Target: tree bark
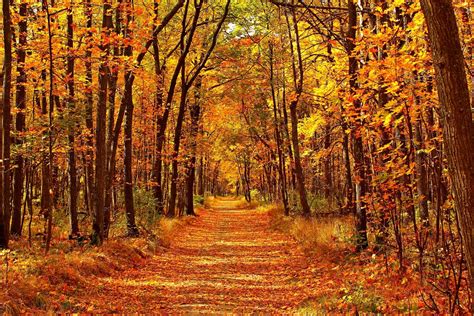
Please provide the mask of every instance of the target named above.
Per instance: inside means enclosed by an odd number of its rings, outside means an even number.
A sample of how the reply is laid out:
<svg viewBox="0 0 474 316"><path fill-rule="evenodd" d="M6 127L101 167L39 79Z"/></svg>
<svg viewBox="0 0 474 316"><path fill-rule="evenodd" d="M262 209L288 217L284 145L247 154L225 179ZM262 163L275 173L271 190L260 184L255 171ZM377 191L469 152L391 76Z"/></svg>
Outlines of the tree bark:
<svg viewBox="0 0 474 316"><path fill-rule="evenodd" d="M201 105L200 107L201 98L202 76L198 76L195 86L195 93L194 104L190 108L191 125L190 142L191 142L190 155L188 162L186 180L186 215L196 215L194 211L194 188L196 169L196 160L197 142L197 138L199 130L199 123L201 111Z"/></svg>
<svg viewBox="0 0 474 316"><path fill-rule="evenodd" d="M297 186L298 191L303 214L305 216L310 216L311 212L310 207L307 200L307 196L305 186L305 181L302 168L301 161L299 146L298 133L298 120L296 111L297 103L296 101L292 101L290 104L291 135L293 147L294 159L295 167L295 171Z"/></svg>
<svg viewBox="0 0 474 316"><path fill-rule="evenodd" d="M328 124L326 124L324 132L325 133L324 138L324 148L325 152L324 165L324 178L325 182L324 187L324 195L328 202L331 207L332 204L333 190L333 185L331 165L331 155L329 155L329 151L331 146L331 126Z"/></svg>
<svg viewBox="0 0 474 316"><path fill-rule="evenodd" d="M16 115L16 129L17 135L15 139L15 143L20 146L23 142L23 136L21 135L25 130L25 115L24 111L26 106L26 84L27 80L25 68L27 37L27 13L28 5L22 2L19 6L19 14L21 19L18 24L19 30L19 38L17 52L17 68L18 76L16 82L16 107L18 112ZM23 186L25 170L24 169L24 158L22 153L18 153L15 159L14 180L13 203L13 211L11 227L11 234L17 236L21 236L22 232L21 218L21 214L23 194Z"/></svg>
<svg viewBox="0 0 474 316"><path fill-rule="evenodd" d="M94 170L93 163L94 159L93 142L94 133L93 124L93 102L92 83L93 79L92 66L92 55L93 37L91 29L93 24L93 17L91 0L86 0L85 4L86 26L87 30L86 47L86 57L85 64L86 72L85 76L86 86L86 104L85 108L86 138L86 145L87 147L85 161L85 205L87 210L90 214L94 212Z"/></svg>
<svg viewBox="0 0 474 316"><path fill-rule="evenodd" d="M54 21L48 4L45 0L43 4L46 12L48 37L48 52L49 58L48 62L49 66L49 93L48 104L49 108L46 108L46 102L44 103L43 112L44 114L48 113L48 129L47 133L48 139L47 154L45 154L45 159L42 172L43 181L42 186L42 204L47 224L46 226L45 243L45 252L48 253L52 236L53 202L54 190L51 185L52 177L52 165L54 160L53 149L53 120L54 104L55 100L54 89L55 84L54 79L53 36L52 24ZM50 3L53 8L55 3Z"/></svg>
<svg viewBox="0 0 474 316"><path fill-rule="evenodd" d="M428 180L427 160L426 153L423 152L422 143L423 143L422 126L421 117L419 121L415 122L414 131L417 151L415 161L416 159L417 175L417 182L418 204L421 219L423 227L429 227L430 225L429 221L428 200L429 195Z"/></svg>
<svg viewBox="0 0 474 316"><path fill-rule="evenodd" d="M108 105L107 124L107 131L106 146L107 160L106 167L107 169L105 195L104 226L104 234L105 238L108 238L112 213L114 205L112 197L115 173L115 155L113 146L114 138L115 108L116 102L115 102L118 78L118 56L120 56L121 48L118 44L115 44L113 50L115 62L113 68L110 69ZM115 34L117 35L121 34L122 22L122 0L119 0L115 12Z"/></svg>
<svg viewBox="0 0 474 316"><path fill-rule="evenodd" d="M269 44L270 64L270 82L272 98L273 112L273 120L275 137L277 149L278 159L278 170L280 182L279 187L280 185L281 198L283 203L284 213L287 217L289 214L288 194L286 178L285 161L283 152L282 148L283 146L281 138L280 129L280 125L277 113L277 99L275 89L274 71L273 50L273 44Z"/></svg>
<svg viewBox="0 0 474 316"><path fill-rule="evenodd" d="M110 10L111 10L111 5L109 0L104 0L103 7L102 36L102 42L100 46L101 50L101 58L99 66L99 94L97 106L96 121L96 149L95 172L94 207L93 235L91 243L101 245L104 238L104 218L106 163L107 159L106 154L106 126L107 104L107 99L109 68L107 64L107 60L109 52L109 45L105 40L109 35L112 22Z"/></svg>
<svg viewBox="0 0 474 316"><path fill-rule="evenodd" d="M160 129L163 108L164 86L164 76L160 62L160 51L158 43L158 36L154 34L153 38L154 66L157 83L155 100L156 120L156 135L154 153L154 161L152 171L152 179L154 183L153 189L153 193L155 200L155 210L157 214L163 214L164 212L162 184L162 171L161 173L162 165L161 158L159 157L161 154L157 147L159 137L158 133ZM158 14L158 2L154 1L154 23L157 24Z"/></svg>
<svg viewBox="0 0 474 316"><path fill-rule="evenodd" d="M443 137L447 151L448 165L454 193L455 207L459 218L470 282L471 293L474 293L474 158L474 124L472 120L472 111L462 49L460 44L458 27L451 0L422 0L421 4L428 28L428 32L432 47L434 64L443 124ZM471 310L474 310L474 300L471 304Z"/></svg>
<svg viewBox="0 0 474 316"><path fill-rule="evenodd" d="M176 125L174 137L174 142L172 158L172 169L170 191L169 206L168 210L169 214L175 214L176 198L177 194L178 170L178 157L180 148L181 134L183 124L187 101L187 86L185 81L184 83L181 88L181 97L180 104L176 121ZM183 64L182 71L182 79L184 82L186 77L184 72L185 68Z"/></svg>
<svg viewBox="0 0 474 316"><path fill-rule="evenodd" d="M133 178L132 167L133 143L132 139L133 133L133 112L134 108L133 99L133 80L129 80L133 74L133 70L129 65L125 75L124 101L126 106L125 115L124 138L124 192L125 208L127 224L127 232L128 236L134 237L139 235L138 229L135 222L135 214L133 194ZM133 18L130 13L131 7L127 8L127 16L124 31L124 37L130 39L132 38L129 23L132 22ZM132 45L126 45L124 55L132 58Z"/></svg>
<svg viewBox="0 0 474 316"><path fill-rule="evenodd" d="M299 31L295 13L292 9L293 27L295 32L296 50L296 57L297 61L295 61L295 51L293 43L292 34L288 17L287 18L288 31L290 39L290 44L292 59L293 76L295 87L295 96L290 102L291 137L291 141L293 146L294 162L294 170L303 216L311 216L311 210L308 203L305 185L305 179L303 173L299 148L298 125L297 106L301 95L303 91L304 71L301 51Z"/></svg>
<svg viewBox="0 0 474 316"><path fill-rule="evenodd" d="M10 160L10 135L11 113L11 98L12 62L12 26L10 6L9 0L2 0L3 26L4 53L3 76L2 116L3 132L2 139L3 137L2 158L3 161L2 168L3 181L2 186L2 196L3 200L0 201L0 230L0 248L8 248L10 231L10 181L11 176L9 158Z"/></svg>
<svg viewBox="0 0 474 316"><path fill-rule="evenodd" d="M354 175L356 180L355 197L356 233L356 246L359 251L368 247L366 204L364 200L367 190L367 185L365 159L362 135L362 122L360 122L360 118L356 118L355 127L353 131L354 169ZM349 87L351 95L354 95L358 86L357 81L358 62L354 55L357 20L356 6L353 1L348 1L348 8L349 18L347 38L347 51L349 58ZM361 115L361 101L355 98L353 102L356 111Z"/></svg>
<svg viewBox="0 0 474 316"><path fill-rule="evenodd" d="M165 134L172 103L178 78L180 74L190 47L191 41L194 34L195 27L196 22L193 21L193 25L188 36L192 38L187 43L183 48L185 32L186 34L186 25L185 23L189 7L189 0L185 4L180 41L181 49L181 54L173 73L170 83L164 110L162 115L158 117L157 122L159 127L156 136L156 157L154 169L155 175L155 180L159 186L155 191L155 196L158 214L164 212L164 192L161 187L162 171L162 165L163 159L162 155L165 141ZM175 215L168 210L166 214L169 218Z"/></svg>
<svg viewBox="0 0 474 316"><path fill-rule="evenodd" d="M75 123L75 95L74 84L75 86L74 76L75 58L73 50L74 24L72 7L69 7L67 17L67 45L69 50L67 60L67 75L68 101L68 105L70 116L72 118L69 126L68 137L69 144L68 155L69 186L69 205L70 227L70 233L72 237L79 233L79 228L77 214L77 198L78 194L75 143L76 124Z"/></svg>

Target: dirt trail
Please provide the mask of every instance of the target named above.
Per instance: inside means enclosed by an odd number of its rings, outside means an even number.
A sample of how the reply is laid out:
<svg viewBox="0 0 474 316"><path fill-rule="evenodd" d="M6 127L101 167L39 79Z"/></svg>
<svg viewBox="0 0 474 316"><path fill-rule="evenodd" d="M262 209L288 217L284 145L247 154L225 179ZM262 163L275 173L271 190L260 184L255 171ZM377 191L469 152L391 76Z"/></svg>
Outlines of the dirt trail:
<svg viewBox="0 0 474 316"><path fill-rule="evenodd" d="M204 211L175 238L169 250L151 259L148 264L140 269L127 271L118 276L98 280L101 291L90 303L100 310L121 312L160 313L239 313L256 311L274 313L291 313L308 295L308 272L306 259L293 240L286 235L276 232L270 228L270 218L266 213L253 209L238 209L238 201L228 200L217 200L212 208Z"/></svg>

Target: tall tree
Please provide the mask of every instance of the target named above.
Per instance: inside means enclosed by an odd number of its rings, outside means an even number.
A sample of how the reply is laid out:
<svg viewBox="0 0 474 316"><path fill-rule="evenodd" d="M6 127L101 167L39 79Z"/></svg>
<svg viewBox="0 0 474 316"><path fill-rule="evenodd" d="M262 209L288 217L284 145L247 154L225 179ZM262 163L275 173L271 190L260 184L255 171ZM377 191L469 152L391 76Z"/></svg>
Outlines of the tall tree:
<svg viewBox="0 0 474 316"><path fill-rule="evenodd" d="M116 40L113 46L114 63L112 67L110 67L110 74L108 103L107 124L106 151L107 159L106 166L107 170L106 175L106 180L104 214L104 234L106 238L108 237L111 219L112 211L115 205L115 201L113 201L113 184L115 176L115 167L114 136L116 98L119 74L119 56L123 53L120 44ZM115 27L114 36L118 37L122 32L122 19L123 1L119 0L115 9Z"/></svg>
<svg viewBox="0 0 474 316"><path fill-rule="evenodd" d="M133 74L133 69L129 65L125 72L125 88L124 101L126 106L125 113L124 142L124 190L125 208L127 223L127 232L129 236L138 236L139 232L135 222L135 213L133 195L133 183L132 164L133 144L132 140L133 130L133 111L134 107L133 100L133 88L132 90L133 81L129 79ZM124 27L124 38L129 39L129 44L125 46L124 55L132 59L133 53L131 42L133 35L130 25L133 21L132 9L131 2L128 2L126 9L126 19Z"/></svg>
<svg viewBox="0 0 474 316"><path fill-rule="evenodd" d="M16 132L15 143L20 146L23 142L23 136L22 134L25 130L25 119L26 97L27 74L25 69L27 37L27 18L28 3L20 3L19 10L20 20L18 24L18 34L17 61L17 71L18 75L16 81L16 107L17 111L16 118ZM22 153L17 153L15 160L14 179L13 202L13 208L11 228L11 235L21 236L21 213L23 196L24 174L24 162L25 160Z"/></svg>
<svg viewBox="0 0 474 316"><path fill-rule="evenodd" d="M182 63L180 68L181 78L181 92L180 103L177 117L174 137L174 141L172 157L173 157L172 166L172 176L171 181L168 214L174 216L176 203L178 174L178 162L177 160L179 152L181 136L181 131L185 113L187 100L187 94L190 87L188 84L186 75L186 58L189 52L197 26L202 8L203 0L194 1L195 11L189 31L188 39L185 38L186 34L186 26L187 24L186 13L182 21L182 31L180 39L181 56L183 56Z"/></svg>
<svg viewBox="0 0 474 316"><path fill-rule="evenodd" d="M194 208L194 191L196 168L196 162L197 140L199 129L199 123L201 115L201 104L202 82L202 76L198 76L196 80L194 98L193 104L190 107L190 117L191 121L190 134L190 152L186 168L186 215L195 215Z"/></svg>
<svg viewBox="0 0 474 316"><path fill-rule="evenodd" d="M120 132L123 119L129 98L124 97L121 102L113 133L113 138L110 145L112 148L110 151L111 156L108 161L108 172L112 174L108 175L109 181L108 185L111 185L115 170L115 159L117 151ZM159 162L154 162L160 167L160 171L157 177L159 179L158 183L161 183L161 151L163 147L164 135L166 128L166 124L170 109L177 78L179 74L180 64L178 61L178 72L170 84L170 89L173 93L169 93L167 101L171 102L166 104L163 116L164 119L159 119L159 122L164 122L163 124L159 124L160 126L157 137L156 151L158 153L155 159ZM162 20L160 24L153 29L152 38L145 43L145 49L137 55L135 66L140 66L148 50L153 44L160 33L168 24L184 4L184 0L179 0ZM133 70L128 73L126 77L124 96L131 96L135 77ZM156 205L161 205L158 201Z"/></svg>
<svg viewBox="0 0 474 316"><path fill-rule="evenodd" d="M474 293L474 159L474 124L472 118L472 110L464 63L464 57L459 38L459 32L451 0L422 0L421 4L428 28L428 32L433 53L433 63L435 68L439 99L442 111L443 129L444 140L446 147L449 169L453 187L456 209L460 223L470 280L471 293ZM470 309L474 310L474 300Z"/></svg>
<svg viewBox="0 0 474 316"><path fill-rule="evenodd" d="M300 149L298 130L298 120L297 107L303 91L304 79L304 70L302 53L301 49L299 29L296 16L295 10L292 6L290 10L292 19L292 28L288 16L286 16L290 40L290 44L292 59L292 63L293 79L295 88L294 95L290 101L291 138L294 156L294 169L302 211L304 216L311 216L311 210L308 201L305 185L305 179L301 162ZM296 45L293 44L293 40L295 41ZM294 30L294 39L292 33Z"/></svg>
<svg viewBox="0 0 474 316"><path fill-rule="evenodd" d="M357 26L357 14L356 7L353 1L348 1L348 26L346 47L349 58L349 85L350 93L353 98L353 105L358 114L353 132L354 170L354 175L356 179L355 202L356 227L357 235L356 241L358 250L368 247L367 228L367 221L365 195L367 192L367 185L365 159L363 144L362 133L361 100L354 96L358 87L357 79L358 63L357 58L354 54Z"/></svg>
<svg viewBox="0 0 474 316"><path fill-rule="evenodd" d="M155 135L160 129L160 122L161 116L160 112L163 111L164 91L164 65L161 64L160 59L160 49L157 35L153 33L153 44L154 70L157 83L155 101L156 116L155 120L156 124L156 128ZM161 159L158 159L159 152L157 146L154 146L154 160L151 174L152 180L154 182L153 193L156 205L155 210L157 214L163 214L164 208L163 203L161 203L161 198L163 196L161 179ZM154 23L153 27L155 27L158 19L159 7L158 1L154 1ZM159 141L156 137L155 142Z"/></svg>
<svg viewBox="0 0 474 316"><path fill-rule="evenodd" d="M67 70L66 77L68 93L68 105L70 122L69 123L68 139L69 143L68 156L69 190L69 205L70 227L71 236L77 235L79 231L77 203L78 192L75 141L76 127L75 98L75 82L74 78L75 74L74 38L74 21L72 4L70 4L67 14L67 39L68 55L66 65Z"/></svg>
<svg viewBox="0 0 474 316"><path fill-rule="evenodd" d="M48 252L50 247L52 236L53 202L53 196L54 194L52 186L52 166L54 162L53 147L53 141L54 137L53 132L53 122L54 116L53 116L55 97L54 55L53 38L54 34L52 25L55 21L54 15L51 10L54 6L54 0L50 3L46 0L44 0L42 5L44 10L46 13L48 48L48 88L49 88L47 101L45 94L43 98L42 111L43 115L48 115L47 136L47 144L44 156L42 167L41 200L42 210L46 220L45 241L45 251ZM46 80L46 71L43 71L45 82Z"/></svg>
<svg viewBox="0 0 474 316"><path fill-rule="evenodd" d="M93 161L94 156L93 143L94 132L93 127L93 89L92 54L93 44L94 46L92 29L93 23L93 16L91 0L85 0L84 9L86 17L86 25L87 35L85 41L86 47L85 60L86 102L85 113L86 135L86 144L87 148L85 158L85 207L92 215L94 211L94 200L93 196L94 192L94 178L93 176L94 172Z"/></svg>
<svg viewBox="0 0 474 316"><path fill-rule="evenodd" d="M96 142L95 173L94 208L93 237L93 243L102 244L104 237L104 217L105 195L106 158L106 124L108 87L109 77L108 56L110 47L108 38L112 27L111 5L110 0L104 0L103 5L103 12L101 40L101 57L99 67L99 97L97 105L96 122Z"/></svg>
<svg viewBox="0 0 474 316"><path fill-rule="evenodd" d="M275 85L276 85L274 73L274 46L271 42L269 45L269 54L270 74L269 83L270 85L272 98L273 116L274 131L277 149L278 159L278 170L280 182L279 184L284 210L285 215L289 215L288 195L286 174L284 153L282 149L283 145L281 138L281 134L280 127L281 126L277 111L278 104L277 103L276 89Z"/></svg>
<svg viewBox="0 0 474 316"><path fill-rule="evenodd" d="M0 248L8 248L9 243L10 225L10 187L11 183L10 158L10 136L11 114L12 61L12 24L10 6L9 0L2 0L3 26L3 39L4 45L3 78L2 115L2 145L1 149L2 159L2 200L0 200Z"/></svg>
<svg viewBox="0 0 474 316"><path fill-rule="evenodd" d="M174 215L175 209L175 204L177 192L178 168L178 162L177 160L180 148L180 143L182 126L184 119L185 109L186 111L187 94L197 78L206 65L217 43L218 37L229 12L230 4L230 0L227 0L222 16L218 23L214 32L211 38L211 43L206 52L201 59L193 72L186 76L185 59L181 70L181 77L182 81L181 92L181 97L175 132L173 154L171 187L170 190L169 213ZM194 33L196 29L203 3L203 1L195 2L195 13L192 24L189 37L187 40L186 46L182 46L187 56L192 43ZM184 37L181 38L184 45ZM185 24L183 24L183 29L185 28Z"/></svg>

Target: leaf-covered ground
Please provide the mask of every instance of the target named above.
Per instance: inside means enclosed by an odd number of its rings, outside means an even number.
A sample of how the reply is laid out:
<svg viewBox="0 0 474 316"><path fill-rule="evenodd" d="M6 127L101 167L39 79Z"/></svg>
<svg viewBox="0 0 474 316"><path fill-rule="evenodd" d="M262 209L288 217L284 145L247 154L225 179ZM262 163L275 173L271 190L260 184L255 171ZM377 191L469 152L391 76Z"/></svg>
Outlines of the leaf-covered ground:
<svg viewBox="0 0 474 316"><path fill-rule="evenodd" d="M209 314L261 312L276 314L313 314L317 312L389 312L428 311L422 300L420 282L410 270L400 276L392 266L395 260L379 258L369 252L356 254L335 239L332 243L314 246L310 254L307 247L286 231L275 227L275 216L266 208L251 208L238 200L214 199L209 207L199 210L199 216L181 223L168 238L166 244L155 249L154 254L129 246L130 240L125 243L110 241L98 250L90 249L79 254L76 249L69 253L61 253L44 258L39 257L37 264L24 261L26 269L16 271L5 292L0 291L0 298L8 299L20 311L37 313L43 311L111 313L202 313ZM302 225L300 229L305 231L305 240L309 239L308 234L323 234L323 227L320 223L316 228ZM14 264L18 267L22 263L20 259Z"/></svg>
<svg viewBox="0 0 474 316"><path fill-rule="evenodd" d="M268 214L254 209L238 209L238 201L222 201L210 209L201 211L198 217L175 237L168 250L156 256L140 269L132 269L113 277L98 279L97 288L103 289L89 299L89 310L115 312L204 312L230 312L263 311L267 312L288 310L297 306L308 297L308 283L310 279L307 260L295 241L282 233L270 229L270 219Z"/></svg>

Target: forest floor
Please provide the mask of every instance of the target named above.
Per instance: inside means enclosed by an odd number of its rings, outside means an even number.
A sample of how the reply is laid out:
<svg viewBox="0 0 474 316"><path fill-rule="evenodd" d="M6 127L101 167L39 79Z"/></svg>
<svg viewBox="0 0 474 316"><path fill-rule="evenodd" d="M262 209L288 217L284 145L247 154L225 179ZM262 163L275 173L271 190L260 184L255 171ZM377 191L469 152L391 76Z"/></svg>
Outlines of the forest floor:
<svg viewBox="0 0 474 316"><path fill-rule="evenodd" d="M155 256L139 269L131 269L114 276L98 279L94 282L96 287L104 290L85 298L94 311L115 312L137 312L141 313L162 312L201 312L208 313L264 311L269 312L289 310L295 307L307 296L312 273L307 270L308 263L302 251L298 249L296 242L287 235L270 229L270 219L267 213L253 209L244 209L239 200L220 200L210 208L201 211L196 219L182 229L170 246L169 250Z"/></svg>
<svg viewBox="0 0 474 316"><path fill-rule="evenodd" d="M239 200L220 198L211 200L206 208L198 210L198 216L187 220L176 232L167 245L158 247L151 255L126 247L126 243L109 242L97 250L80 254L58 255L37 259L42 264L23 263L27 267L22 275L25 282L15 281L15 274L4 299L9 298L10 310L14 310L15 296L18 311L35 312L43 311L111 313L204 313L209 314L261 312L276 314L313 314L317 312L356 312L419 311L424 310L420 300L418 282L408 274L400 276L385 269L387 262L370 254L356 254L347 247L341 246L336 239L318 248L318 252L309 254L295 236L275 227L275 215L266 207L250 207ZM319 233L304 226L301 230L314 235ZM26 280L30 280L30 288L34 283L34 288L27 289ZM94 257L96 261L86 261ZM0 290L0 303L3 298Z"/></svg>

